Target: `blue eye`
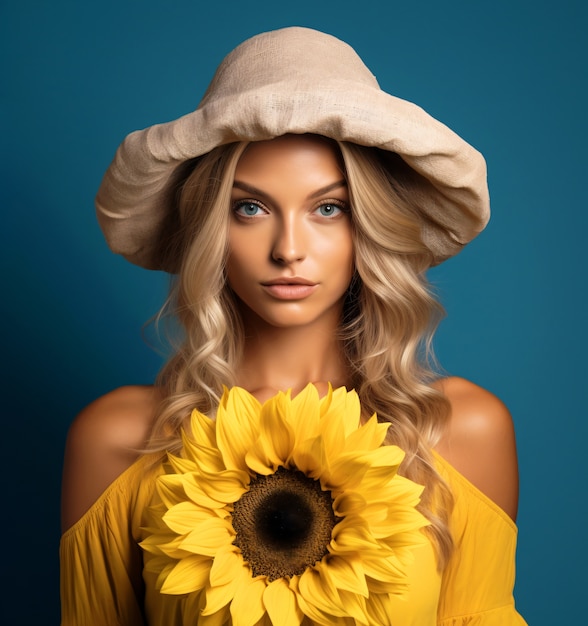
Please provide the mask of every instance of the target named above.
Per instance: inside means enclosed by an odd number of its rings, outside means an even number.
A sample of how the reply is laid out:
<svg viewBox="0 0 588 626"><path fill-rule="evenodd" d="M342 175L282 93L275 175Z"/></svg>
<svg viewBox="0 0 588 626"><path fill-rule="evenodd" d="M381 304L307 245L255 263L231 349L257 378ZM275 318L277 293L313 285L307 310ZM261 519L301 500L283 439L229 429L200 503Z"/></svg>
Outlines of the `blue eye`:
<svg viewBox="0 0 588 626"><path fill-rule="evenodd" d="M331 203L326 203L317 208L317 212L322 216L327 217L331 217L339 214L342 212L342 208L335 204Z"/></svg>
<svg viewBox="0 0 588 626"><path fill-rule="evenodd" d="M248 217L254 217L258 215L262 212L262 208L255 203L248 201L243 201L235 205L234 212L238 215Z"/></svg>

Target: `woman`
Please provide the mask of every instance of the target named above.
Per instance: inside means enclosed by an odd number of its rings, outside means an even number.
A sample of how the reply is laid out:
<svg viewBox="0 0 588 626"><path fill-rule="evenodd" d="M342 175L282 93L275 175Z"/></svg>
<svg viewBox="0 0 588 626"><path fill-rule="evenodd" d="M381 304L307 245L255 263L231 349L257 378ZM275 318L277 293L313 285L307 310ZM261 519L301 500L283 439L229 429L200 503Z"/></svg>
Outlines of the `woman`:
<svg viewBox="0 0 588 626"><path fill-rule="evenodd" d="M484 160L474 149L414 105L385 94L351 47L330 36L303 28L289 28L253 37L223 60L197 111L176 121L131 134L120 147L97 195L98 216L111 248L139 265L177 274L168 305L183 327L183 337L154 387L124 387L97 400L77 417L68 435L63 484L62 592L63 624L311 624L524 624L512 601L518 489L516 452L511 416L496 396L461 378L436 378L426 357L440 308L427 289L425 270L455 254L485 226L489 216ZM294 553L326 525L328 531L318 550L289 569ZM247 498L262 494L249 518ZM307 501L296 493L321 485ZM369 447L352 458L358 441ZM253 518L252 542L246 529Z"/></svg>

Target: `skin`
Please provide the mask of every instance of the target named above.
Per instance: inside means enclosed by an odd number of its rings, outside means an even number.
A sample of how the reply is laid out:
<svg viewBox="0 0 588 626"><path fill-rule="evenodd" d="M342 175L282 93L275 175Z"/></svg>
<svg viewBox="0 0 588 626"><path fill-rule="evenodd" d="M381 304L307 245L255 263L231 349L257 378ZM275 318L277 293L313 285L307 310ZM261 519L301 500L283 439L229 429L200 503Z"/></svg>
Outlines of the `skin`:
<svg viewBox="0 0 588 626"><path fill-rule="evenodd" d="M243 358L237 369L237 383L263 401L281 389L291 388L294 394L311 381L324 393L329 380L335 386L344 385L349 378L336 333L342 310L343 298L353 272L353 248L348 210L348 191L342 180L340 156L329 141L305 136L289 136L248 146L238 165L232 199L227 279L241 302L246 336ZM69 430L65 453L62 501L62 526L65 531L86 512L110 483L138 458L137 450L146 445L160 395L157 389L150 386L121 387L96 400L79 414ZM515 520L518 500L518 475L513 424L507 408L497 397L466 379L451 377L435 383L451 403L451 417L436 450L471 482ZM304 280L306 287L272 284Z"/></svg>
<svg viewBox="0 0 588 626"><path fill-rule="evenodd" d="M237 371L237 382L263 401L281 389L301 390L309 381L326 388L328 380L341 385L348 378L336 333L342 313L343 300L353 274L353 246L348 193L338 154L329 141L292 135L268 142L259 142L248 147L237 166L232 197L232 215L229 233L228 282L243 304L242 310L246 339L243 360ZM287 281L287 285L274 283Z"/></svg>

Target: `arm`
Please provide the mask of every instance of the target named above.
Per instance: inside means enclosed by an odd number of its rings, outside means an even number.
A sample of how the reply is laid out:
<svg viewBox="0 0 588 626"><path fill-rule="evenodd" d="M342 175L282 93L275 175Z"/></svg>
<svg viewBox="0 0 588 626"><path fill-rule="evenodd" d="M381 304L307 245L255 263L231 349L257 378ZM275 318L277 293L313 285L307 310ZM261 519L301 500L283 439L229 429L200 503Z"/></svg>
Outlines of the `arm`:
<svg viewBox="0 0 588 626"><path fill-rule="evenodd" d="M144 464L137 464L128 472L124 473L139 456L138 448L144 447L152 421L155 393L150 387L124 387L99 399L83 410L73 423L68 436L64 465L62 511L64 533L60 545L60 574L62 626L97 625L144 626L143 609L142 554L137 542L136 531L145 501L144 489L151 483L145 479Z"/></svg>
<svg viewBox="0 0 588 626"><path fill-rule="evenodd" d="M453 553L444 571L438 610L438 626L466 626L474 621L481 626L525 626L525 621L516 610L513 595L517 530L514 524L518 501L518 473L514 430L510 414L502 402L492 394L472 383L458 378L448 378L438 384L451 403L451 419L436 451L449 463L439 466L440 471L449 484L455 496L455 506L450 520L455 544Z"/></svg>
<svg viewBox="0 0 588 626"><path fill-rule="evenodd" d="M515 520L518 506L518 469L514 429L511 416L505 405L495 395L468 381L460 378L452 377L439 382L439 389L444 392L451 404L451 416L448 427L436 449L450 464Z"/></svg>
<svg viewBox="0 0 588 626"><path fill-rule="evenodd" d="M76 418L70 428L67 439L64 461L62 487L62 531L66 530L79 520L110 484L138 458L140 449L146 444L156 403L158 399L157 392L151 387L132 386L120 388L103 396L84 409Z"/></svg>

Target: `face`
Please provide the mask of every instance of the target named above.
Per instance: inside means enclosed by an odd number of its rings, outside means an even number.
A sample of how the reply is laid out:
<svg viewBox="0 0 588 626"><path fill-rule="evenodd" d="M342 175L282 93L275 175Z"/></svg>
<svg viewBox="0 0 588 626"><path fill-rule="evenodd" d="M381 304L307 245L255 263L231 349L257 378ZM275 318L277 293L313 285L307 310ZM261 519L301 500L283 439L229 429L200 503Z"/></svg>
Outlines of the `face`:
<svg viewBox="0 0 588 626"><path fill-rule="evenodd" d="M326 329L337 327L340 321L344 296L353 275L353 247L348 189L342 172L340 156L335 146L320 137L301 135L288 135L277 139L249 144L237 165L232 195L227 276L229 284L243 304L243 316L246 324L263 323L282 328L323 323Z"/></svg>

